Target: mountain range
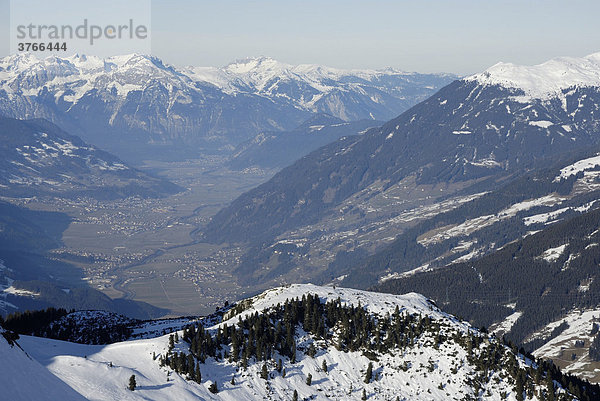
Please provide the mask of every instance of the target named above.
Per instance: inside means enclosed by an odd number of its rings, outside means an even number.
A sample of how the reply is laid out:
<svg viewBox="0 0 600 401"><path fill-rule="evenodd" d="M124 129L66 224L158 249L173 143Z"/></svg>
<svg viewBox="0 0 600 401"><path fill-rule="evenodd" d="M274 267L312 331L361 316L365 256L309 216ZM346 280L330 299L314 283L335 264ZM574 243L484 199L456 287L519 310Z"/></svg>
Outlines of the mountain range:
<svg viewBox="0 0 600 401"><path fill-rule="evenodd" d="M133 54L103 59L84 55L39 59L31 54L19 54L0 59L0 113L13 118L44 118L91 143L128 159L142 160L149 157L178 158L192 156L208 151L227 151L264 130L291 130L315 113L327 113L347 121L363 119L386 120L429 96L455 77L447 74L427 74L407 73L389 68L382 70L343 70L314 65L291 66L266 57L242 59L221 68L188 67L178 68L166 64L156 57Z"/></svg>

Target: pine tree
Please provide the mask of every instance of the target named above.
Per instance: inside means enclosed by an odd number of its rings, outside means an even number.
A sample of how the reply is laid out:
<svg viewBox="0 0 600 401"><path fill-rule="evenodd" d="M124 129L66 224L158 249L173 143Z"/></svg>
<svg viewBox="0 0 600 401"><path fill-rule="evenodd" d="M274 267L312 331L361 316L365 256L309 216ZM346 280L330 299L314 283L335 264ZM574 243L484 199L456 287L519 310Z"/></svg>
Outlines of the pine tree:
<svg viewBox="0 0 600 401"><path fill-rule="evenodd" d="M137 385L135 377L135 375L131 375L129 379L129 383L128 387L130 391L134 391Z"/></svg>
<svg viewBox="0 0 600 401"><path fill-rule="evenodd" d="M314 343L310 343L312 344L310 345L307 354L312 358L314 358L316 354L317 351L315 346Z"/></svg>
<svg viewBox="0 0 600 401"><path fill-rule="evenodd" d="M282 371L282 360L280 359L278 359L277 368L278 373L281 373Z"/></svg>
<svg viewBox="0 0 600 401"><path fill-rule="evenodd" d="M261 372L261 378L265 380L268 380L268 370L266 364L263 364Z"/></svg>
<svg viewBox="0 0 600 401"><path fill-rule="evenodd" d="M293 396L293 400L291 401L298 401L298 395L297 390L294 390Z"/></svg>
<svg viewBox="0 0 600 401"><path fill-rule="evenodd" d="M545 398L549 401L554 401L556 397L555 396L555 391L554 382L550 373L548 370L547 374L546 381L548 391L547 398Z"/></svg>
<svg viewBox="0 0 600 401"><path fill-rule="evenodd" d="M361 400L367 400L366 390L364 388L363 390Z"/></svg>
<svg viewBox="0 0 600 401"><path fill-rule="evenodd" d="M516 381L515 389L516 397L517 401L523 401L523 397L524 387L523 378L521 374L517 374Z"/></svg>
<svg viewBox="0 0 600 401"><path fill-rule="evenodd" d="M194 376L194 381L195 381L200 384L201 382L202 377L199 365L200 364L196 365L196 368Z"/></svg>
<svg viewBox="0 0 600 401"><path fill-rule="evenodd" d="M312 374L309 373L306 379L306 384L310 386L312 382Z"/></svg>
<svg viewBox="0 0 600 401"><path fill-rule="evenodd" d="M372 374L373 366L372 362L369 362L365 377L365 383L370 383L372 379Z"/></svg>
<svg viewBox="0 0 600 401"><path fill-rule="evenodd" d="M218 387L216 383L217 382L213 382L209 387L209 391L214 394L218 393Z"/></svg>
<svg viewBox="0 0 600 401"><path fill-rule="evenodd" d="M235 385L235 375L232 375L231 381L231 385Z"/></svg>
<svg viewBox="0 0 600 401"><path fill-rule="evenodd" d="M323 360L322 365L322 370L326 373L328 372L328 368L327 364L325 360Z"/></svg>

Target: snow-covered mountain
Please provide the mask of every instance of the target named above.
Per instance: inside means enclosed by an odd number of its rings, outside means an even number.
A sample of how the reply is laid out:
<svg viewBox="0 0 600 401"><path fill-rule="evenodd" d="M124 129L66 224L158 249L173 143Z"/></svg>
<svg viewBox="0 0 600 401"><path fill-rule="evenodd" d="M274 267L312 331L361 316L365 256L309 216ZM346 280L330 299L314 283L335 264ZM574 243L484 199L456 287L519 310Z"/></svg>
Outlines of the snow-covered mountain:
<svg viewBox="0 0 600 401"><path fill-rule="evenodd" d="M549 99L557 97L563 98L568 91L579 87L600 87L600 53L595 53L582 58L570 57L561 57L553 59L538 65L526 66L500 62L483 72L465 78L466 81L473 81L483 85L500 86L521 91L530 99Z"/></svg>
<svg viewBox="0 0 600 401"><path fill-rule="evenodd" d="M414 293L396 296L346 289L308 285L295 285L274 289L236 304L214 325L197 326L159 337L121 342L103 346L78 344L40 338L22 336L19 343L27 353L85 398L97 400L129 399L170 400L253 400L260 399L283 400L390 400L449 400L454 399L517 400L522 399L541 400L551 396L572 399L590 399L598 394L598 387L560 373L548 363L538 364L491 337L444 313L424 297ZM294 343L291 356L278 346L270 349L270 336ZM134 374L137 386L133 392L127 389L129 379ZM315 329L311 322L325 322L324 329ZM7 371L0 381L11 380L14 375ZM352 338L356 344L346 344L344 338ZM352 337L348 337L348 330L358 330ZM235 356L243 348L244 358ZM575 391L580 398L570 398Z"/></svg>
<svg viewBox="0 0 600 401"><path fill-rule="evenodd" d="M389 119L429 96L440 87L454 79L452 75L406 73L391 69L378 71L366 70L341 70L311 65L292 66L264 57L241 60L220 68L187 67L175 68L154 57L135 54L105 58L80 55L39 59L31 54L19 54L0 59L0 114L19 118L45 118L97 145L115 152L119 144L137 145L137 152L143 151L146 145L160 146L183 144L212 147L236 145L263 130L281 130L295 127L315 112L325 112L346 120L369 119Z"/></svg>

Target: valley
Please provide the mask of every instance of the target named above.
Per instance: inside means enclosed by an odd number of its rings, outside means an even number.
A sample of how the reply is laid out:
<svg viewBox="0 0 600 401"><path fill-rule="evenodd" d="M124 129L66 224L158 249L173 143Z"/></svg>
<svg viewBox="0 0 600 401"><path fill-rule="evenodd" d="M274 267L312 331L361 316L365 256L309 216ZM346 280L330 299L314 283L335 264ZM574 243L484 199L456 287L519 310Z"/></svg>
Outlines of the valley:
<svg viewBox="0 0 600 401"><path fill-rule="evenodd" d="M269 178L274 172L259 168L242 173L225 169L220 158L207 159L173 163L151 163L141 166L142 170L152 171L184 188L183 192L161 198L147 198L133 197L110 201L87 198L68 199L50 198L4 199L33 210L66 212L73 220L62 236L63 246L49 251L52 258L79 266L91 286L114 298L122 297L144 301L171 310L174 315L204 314L227 300L238 299L241 290L231 273L230 266L235 264L241 250L235 247L202 244L197 237L197 230L220 208L241 193Z"/></svg>

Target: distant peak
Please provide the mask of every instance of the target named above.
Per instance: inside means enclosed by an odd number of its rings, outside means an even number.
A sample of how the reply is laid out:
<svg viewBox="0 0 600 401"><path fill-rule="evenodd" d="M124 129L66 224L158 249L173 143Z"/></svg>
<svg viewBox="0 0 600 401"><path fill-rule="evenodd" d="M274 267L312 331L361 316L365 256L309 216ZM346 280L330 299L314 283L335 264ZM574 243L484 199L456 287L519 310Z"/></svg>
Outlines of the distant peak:
<svg viewBox="0 0 600 401"><path fill-rule="evenodd" d="M264 56L260 56L258 57L249 57L241 59L236 60L223 68L232 73L242 74L250 72L256 70L281 70L286 69L292 66L280 62L270 57Z"/></svg>

